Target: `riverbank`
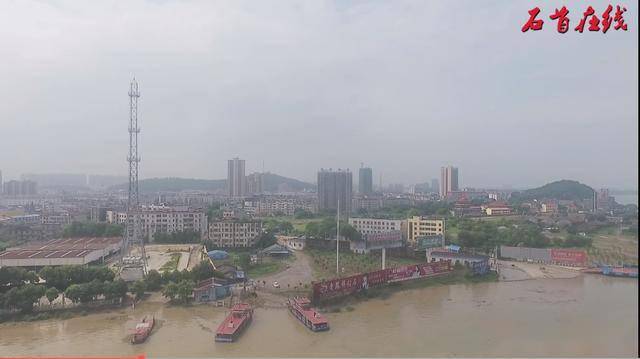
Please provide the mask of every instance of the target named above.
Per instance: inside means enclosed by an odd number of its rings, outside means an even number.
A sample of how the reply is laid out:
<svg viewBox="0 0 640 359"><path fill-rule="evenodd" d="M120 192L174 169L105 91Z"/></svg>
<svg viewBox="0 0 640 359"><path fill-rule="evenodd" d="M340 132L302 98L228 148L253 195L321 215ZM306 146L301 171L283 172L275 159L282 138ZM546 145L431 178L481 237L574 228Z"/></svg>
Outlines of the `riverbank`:
<svg viewBox="0 0 640 359"><path fill-rule="evenodd" d="M79 306L40 311L36 311L29 313L9 313L0 315L0 324L5 323L33 322L37 321L52 320L63 320L81 316L85 316L93 314L106 313L122 309L128 306L127 305L115 304L103 304L105 305L91 306Z"/></svg>
<svg viewBox="0 0 640 359"><path fill-rule="evenodd" d="M499 260L498 265L499 279L502 281L512 281L536 279L561 279L574 278L583 275L579 268L569 267L547 264Z"/></svg>

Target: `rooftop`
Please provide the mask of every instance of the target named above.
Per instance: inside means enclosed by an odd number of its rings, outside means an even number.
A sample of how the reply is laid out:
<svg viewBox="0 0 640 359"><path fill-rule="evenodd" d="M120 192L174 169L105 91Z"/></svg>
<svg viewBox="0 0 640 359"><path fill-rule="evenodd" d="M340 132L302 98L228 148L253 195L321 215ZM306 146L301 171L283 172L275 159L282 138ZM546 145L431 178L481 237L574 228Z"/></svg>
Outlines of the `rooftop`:
<svg viewBox="0 0 640 359"><path fill-rule="evenodd" d="M124 239L121 237L83 237L79 238L63 238L40 242L29 242L13 248L9 248L9 250L34 250L43 251L66 250L89 250L104 249L112 245L121 243Z"/></svg>
<svg viewBox="0 0 640 359"><path fill-rule="evenodd" d="M68 250L8 250L0 253L0 259L19 259L42 258L80 258L85 256L94 251L92 250Z"/></svg>

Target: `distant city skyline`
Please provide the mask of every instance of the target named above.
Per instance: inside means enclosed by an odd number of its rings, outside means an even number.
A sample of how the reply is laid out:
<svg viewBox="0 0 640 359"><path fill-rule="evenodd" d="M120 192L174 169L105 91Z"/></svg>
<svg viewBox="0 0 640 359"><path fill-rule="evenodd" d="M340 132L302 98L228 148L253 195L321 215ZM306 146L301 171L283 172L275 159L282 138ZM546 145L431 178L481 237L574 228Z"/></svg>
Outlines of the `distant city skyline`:
<svg viewBox="0 0 640 359"><path fill-rule="evenodd" d="M165 177L226 178L225 160L237 156L246 160L247 173L264 170L313 183L318 167L349 168L354 172L363 161L386 183L422 183L439 177L439 168L451 162L463 170L459 182L466 187L500 186L531 187L562 179L573 179L594 187L637 188L638 179L638 25L625 32L556 34L553 30L522 34L520 29L530 7L528 2L485 3L479 11L476 2L354 1L257 2L247 6L235 1L140 1L131 6L123 19L119 7L99 2L53 5L46 2L26 1L4 3L0 18L0 44L3 105L0 109L0 166L6 179L18 179L22 173L86 173L123 176L127 174L128 85L133 74L140 83L141 154L140 178ZM629 2L624 16L630 24L638 24L638 2ZM467 26L453 27L445 14L452 14ZM602 10L609 2L595 0L588 4ZM545 2L545 11L564 4L558 1Z"/></svg>
<svg viewBox="0 0 640 359"><path fill-rule="evenodd" d="M596 189L606 188L606 189L622 191L639 191L637 186L622 187L602 185L596 185L573 178L551 178L546 182L518 185L501 183L487 184L468 184L461 181L462 176L458 174L459 184L459 189L472 188L517 190L539 187L548 183L561 180L574 180L590 186ZM92 178L97 178L104 177L109 178L107 186L120 184L124 184L127 180L126 176L107 174L90 174L66 172L62 172L42 173L34 171L27 173L22 173L16 176L9 177L5 176L3 178L4 182L12 180L34 179L34 176L48 175L61 176L86 176L88 186L92 185ZM426 184L433 189L434 182L436 184L435 191L440 192L440 181L434 178L426 179L417 182L399 181L387 182L383 181L383 187L400 184L407 186L412 186L418 184ZM169 178L173 177L212 180L228 180L228 172L225 176L217 177L174 176L164 175L150 177L141 177L141 180L156 178ZM267 170L264 173L271 173L313 184L317 184L317 177L311 179L301 178L283 173L279 173ZM248 181L251 176L263 173L256 170L245 171L245 177ZM378 189L379 185L377 181L373 186ZM121 181L114 182L113 178L119 178ZM349 168L342 168L345 170L352 170ZM441 176L442 166L439 170Z"/></svg>

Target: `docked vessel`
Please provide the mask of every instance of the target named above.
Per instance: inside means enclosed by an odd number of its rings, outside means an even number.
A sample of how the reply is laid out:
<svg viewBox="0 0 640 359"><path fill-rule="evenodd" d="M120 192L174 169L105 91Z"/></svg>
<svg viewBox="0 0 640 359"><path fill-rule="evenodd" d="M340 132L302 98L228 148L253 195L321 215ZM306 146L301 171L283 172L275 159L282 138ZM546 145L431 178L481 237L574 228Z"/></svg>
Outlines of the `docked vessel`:
<svg viewBox="0 0 640 359"><path fill-rule="evenodd" d="M296 297L288 299L287 304L290 312L301 322L313 332L329 330L329 325L326 319L312 307L309 299L305 297Z"/></svg>
<svg viewBox="0 0 640 359"><path fill-rule="evenodd" d="M602 266L602 274L609 276L626 277L638 278L638 266L633 267L625 266L620 267L606 266Z"/></svg>
<svg viewBox="0 0 640 359"><path fill-rule="evenodd" d="M252 320L253 314L253 309L249 304L243 303L233 305L229 314L219 326L216 332L215 341L218 342L232 342L238 339L241 333L248 327Z"/></svg>
<svg viewBox="0 0 640 359"><path fill-rule="evenodd" d="M143 343L147 339L154 327L155 323L155 318L151 316L151 319L144 317L141 322L137 324L134 332L131 339L131 344L138 344Z"/></svg>
<svg viewBox="0 0 640 359"><path fill-rule="evenodd" d="M585 273L602 274L608 276L623 277L638 278L638 267L636 266L622 265L624 266L615 266L603 265L603 266L585 269L583 272Z"/></svg>

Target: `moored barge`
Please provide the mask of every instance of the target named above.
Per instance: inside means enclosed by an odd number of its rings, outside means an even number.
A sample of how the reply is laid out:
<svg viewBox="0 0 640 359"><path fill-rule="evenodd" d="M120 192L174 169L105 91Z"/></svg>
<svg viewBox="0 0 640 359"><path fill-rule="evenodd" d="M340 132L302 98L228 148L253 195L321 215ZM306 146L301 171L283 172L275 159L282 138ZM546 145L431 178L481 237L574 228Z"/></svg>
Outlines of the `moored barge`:
<svg viewBox="0 0 640 359"><path fill-rule="evenodd" d="M602 266L602 274L609 276L638 278L638 267L630 267L626 266L618 267L606 266Z"/></svg>
<svg viewBox="0 0 640 359"><path fill-rule="evenodd" d="M252 320L253 314L253 309L249 304L243 303L233 305L229 314L219 326L216 332L215 341L218 342L232 342L236 341L242 332L248 327Z"/></svg>
<svg viewBox="0 0 640 359"><path fill-rule="evenodd" d="M608 276L623 277L638 278L638 266L614 266L604 265L600 267L589 268L582 271L585 273L602 274Z"/></svg>
<svg viewBox="0 0 640 359"><path fill-rule="evenodd" d="M288 299L287 304L290 312L302 323L311 330L315 332L329 330L329 325L327 320L316 310L311 307L311 303L309 299L305 297L296 297Z"/></svg>
<svg viewBox="0 0 640 359"><path fill-rule="evenodd" d="M131 344L138 344L143 343L147 339L154 327L155 323L155 318L151 316L151 319L144 317L141 322L137 324L134 332L131 338Z"/></svg>

